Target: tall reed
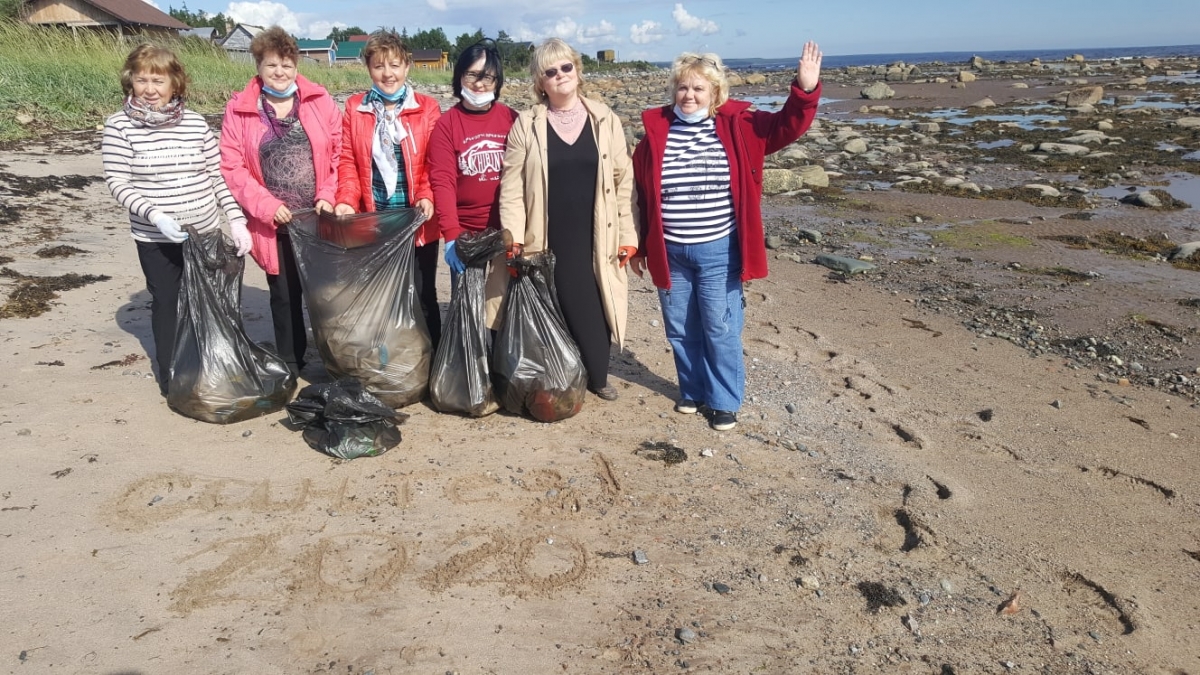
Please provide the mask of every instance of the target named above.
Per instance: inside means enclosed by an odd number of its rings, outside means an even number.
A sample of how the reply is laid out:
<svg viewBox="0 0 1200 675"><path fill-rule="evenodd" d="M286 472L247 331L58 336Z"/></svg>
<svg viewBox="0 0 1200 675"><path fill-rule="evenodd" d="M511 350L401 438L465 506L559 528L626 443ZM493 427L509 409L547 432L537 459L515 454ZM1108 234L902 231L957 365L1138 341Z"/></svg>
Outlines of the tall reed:
<svg viewBox="0 0 1200 675"><path fill-rule="evenodd" d="M38 27L0 19L0 140L15 140L54 131L92 128L122 105L119 71L128 53L145 38L122 38L109 33L51 27ZM253 61L233 59L221 48L196 38L149 39L172 49L178 54L190 78L188 107L203 113L220 113L232 93L242 88L255 73ZM371 82L363 65L327 66L306 62L299 65L302 75L336 93L366 90ZM449 73L412 70L410 77L416 84L448 83Z"/></svg>

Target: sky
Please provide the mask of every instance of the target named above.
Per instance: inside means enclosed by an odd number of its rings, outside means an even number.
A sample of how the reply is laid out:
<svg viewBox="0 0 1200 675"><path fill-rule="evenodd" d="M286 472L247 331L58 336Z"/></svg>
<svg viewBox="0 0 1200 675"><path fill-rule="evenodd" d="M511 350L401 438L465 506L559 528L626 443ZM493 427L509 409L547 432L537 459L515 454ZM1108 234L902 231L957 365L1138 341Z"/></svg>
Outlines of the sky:
<svg viewBox="0 0 1200 675"><path fill-rule="evenodd" d="M1151 46L1200 44L1200 11L1197 0L1016 0L976 3L920 2L904 3L891 0L824 1L780 0L435 0L366 2L358 0L256 0L252 1L192 0L187 7L193 11L223 12L240 22L262 25L278 24L299 37L324 38L333 27L359 26L368 32L380 27L418 29L442 27L452 42L458 35L482 28L489 37L504 29L515 40L537 41L552 36L562 37L579 51L594 55L599 49L616 49L618 60L669 61L683 51L713 51L725 58L781 58L798 56L805 40L816 40L826 55ZM161 9L173 5L176 0L153 0Z"/></svg>

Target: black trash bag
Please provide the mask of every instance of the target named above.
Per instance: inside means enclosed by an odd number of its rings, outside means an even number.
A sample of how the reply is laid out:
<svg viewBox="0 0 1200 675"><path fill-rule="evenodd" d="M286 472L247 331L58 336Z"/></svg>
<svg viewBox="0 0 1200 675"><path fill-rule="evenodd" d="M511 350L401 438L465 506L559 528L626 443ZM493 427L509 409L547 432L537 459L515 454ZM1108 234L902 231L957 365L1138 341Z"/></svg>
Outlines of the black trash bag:
<svg viewBox="0 0 1200 675"><path fill-rule="evenodd" d="M360 381L348 378L332 383L311 384L301 389L295 401L287 405L288 421L294 426L303 428L303 438L310 447L331 456L343 459L380 455L400 443L401 434L397 426L405 421L408 415L396 411L368 392Z"/></svg>
<svg viewBox="0 0 1200 675"><path fill-rule="evenodd" d="M417 209L400 209L338 218L331 215L310 213L296 217L289 227L315 340L327 371L334 379L355 378L387 405L398 408L420 401L428 391L432 344L414 284L415 258L414 237L424 218Z"/></svg>
<svg viewBox="0 0 1200 675"><path fill-rule="evenodd" d="M432 368L430 390L432 404L441 412L460 413L479 418L494 412L500 407L493 393L488 363L489 332L486 326L485 307L485 287L489 263L509 247L513 238L507 230L487 230L477 233L464 233L457 238L456 253L467 268L459 276Z"/></svg>
<svg viewBox="0 0 1200 675"><path fill-rule="evenodd" d="M176 343L169 374L167 403L176 412L198 420L220 424L234 423L282 410L295 388L297 382L280 356L252 342L245 332L240 312L242 279L245 259L236 255L236 249L218 229L201 235L189 228L189 237L183 244L183 276L177 306Z"/></svg>
<svg viewBox="0 0 1200 675"><path fill-rule="evenodd" d="M498 398L505 409L518 414L526 413L543 422L553 422L571 417L581 410L586 390L586 373L580 354L561 313L554 284L554 257L552 252L544 251L510 261L509 265L517 271L517 278L510 282L504 302L504 314L494 347L492 360L493 378Z"/></svg>

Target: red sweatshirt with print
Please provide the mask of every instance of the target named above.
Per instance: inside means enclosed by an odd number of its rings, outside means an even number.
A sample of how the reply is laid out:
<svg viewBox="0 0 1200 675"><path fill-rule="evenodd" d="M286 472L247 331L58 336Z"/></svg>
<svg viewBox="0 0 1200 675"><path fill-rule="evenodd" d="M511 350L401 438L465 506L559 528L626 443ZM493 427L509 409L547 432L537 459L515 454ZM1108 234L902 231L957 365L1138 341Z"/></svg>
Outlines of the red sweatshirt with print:
<svg viewBox="0 0 1200 675"><path fill-rule="evenodd" d="M455 240L464 230L480 231L490 227L500 227L497 201L507 136L518 113L496 101L489 110L480 112L466 110L461 104L455 105L439 118L430 139L427 159L435 209L439 215L442 237L447 242Z"/></svg>

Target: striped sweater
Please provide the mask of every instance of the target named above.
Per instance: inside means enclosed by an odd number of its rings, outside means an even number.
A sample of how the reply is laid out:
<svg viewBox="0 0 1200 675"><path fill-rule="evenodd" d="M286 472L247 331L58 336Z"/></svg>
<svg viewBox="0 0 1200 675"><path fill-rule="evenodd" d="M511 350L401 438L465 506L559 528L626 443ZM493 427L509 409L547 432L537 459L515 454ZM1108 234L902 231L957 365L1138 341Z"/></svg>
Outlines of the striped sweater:
<svg viewBox="0 0 1200 675"><path fill-rule="evenodd" d="M736 225L732 200L730 168L726 153L716 133L713 117L691 125L677 120L670 125L663 162L661 195L664 238L669 241L689 244L704 243L720 239L731 233Z"/></svg>
<svg viewBox="0 0 1200 675"><path fill-rule="evenodd" d="M203 117L194 111L186 110L177 125L153 128L137 125L123 111L110 116L105 123L101 151L107 186L117 201L128 210L133 238L138 241L164 243L170 242L151 222L159 213L174 217L181 227L190 225L200 233L220 227L219 211L223 211L230 223L246 223L244 215L225 184L220 171L220 157L216 139Z"/></svg>

